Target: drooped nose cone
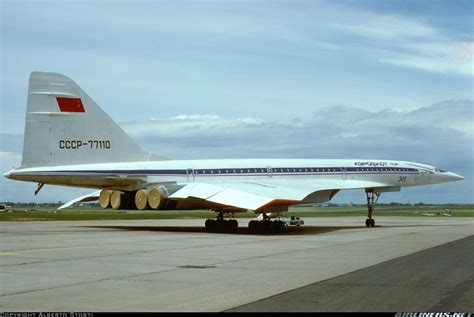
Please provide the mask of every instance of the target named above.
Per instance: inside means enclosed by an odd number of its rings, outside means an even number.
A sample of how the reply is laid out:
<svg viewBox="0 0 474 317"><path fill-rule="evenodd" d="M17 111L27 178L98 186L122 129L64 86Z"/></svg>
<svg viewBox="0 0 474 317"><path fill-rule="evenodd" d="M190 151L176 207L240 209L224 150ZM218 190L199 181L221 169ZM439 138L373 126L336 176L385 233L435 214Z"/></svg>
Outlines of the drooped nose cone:
<svg viewBox="0 0 474 317"><path fill-rule="evenodd" d="M3 176L7 178L11 178L10 177L12 170L9 171L4 173Z"/></svg>
<svg viewBox="0 0 474 317"><path fill-rule="evenodd" d="M448 171L448 176L450 181L457 181L462 180L465 178L462 176L455 173L449 172Z"/></svg>

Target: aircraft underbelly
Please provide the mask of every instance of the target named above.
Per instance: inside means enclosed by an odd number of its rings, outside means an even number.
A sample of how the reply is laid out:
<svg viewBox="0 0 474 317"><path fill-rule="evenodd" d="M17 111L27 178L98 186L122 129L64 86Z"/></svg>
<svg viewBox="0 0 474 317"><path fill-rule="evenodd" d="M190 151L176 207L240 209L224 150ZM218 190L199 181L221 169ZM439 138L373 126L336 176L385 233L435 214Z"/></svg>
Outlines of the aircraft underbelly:
<svg viewBox="0 0 474 317"><path fill-rule="evenodd" d="M138 187L142 183L146 183L146 178L125 178L102 176L67 175L43 175L21 174L13 175L10 178L22 181L26 181L57 185L93 188L104 188L121 189L125 190Z"/></svg>

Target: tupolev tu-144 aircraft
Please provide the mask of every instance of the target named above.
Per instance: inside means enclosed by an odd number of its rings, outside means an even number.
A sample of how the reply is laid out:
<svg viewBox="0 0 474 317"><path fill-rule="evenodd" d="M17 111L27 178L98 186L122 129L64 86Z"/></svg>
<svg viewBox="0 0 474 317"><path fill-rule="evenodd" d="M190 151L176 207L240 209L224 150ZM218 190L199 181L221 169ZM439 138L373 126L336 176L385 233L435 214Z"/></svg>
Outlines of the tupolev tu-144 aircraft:
<svg viewBox="0 0 474 317"><path fill-rule="evenodd" d="M341 190L360 189L365 191L368 211L366 226L372 228L375 224L372 213L375 203L382 192L399 191L401 187L433 184L461 180L462 176L428 165L411 162L390 160L348 159L225 159L203 160L172 160L147 154L71 79L61 73L31 72L29 83L23 153L21 166L6 172L4 176L11 179L39 183L35 196L45 184L59 185L98 189L93 193L72 200L59 208L65 208L76 202L98 200L101 208L126 209L167 209L208 209L216 212L216 219L208 219L205 224L209 231L235 231L239 225L232 215L239 212L252 211L260 216L249 222L249 229L280 229L285 226L280 217L291 205L328 202ZM279 216L272 220L271 214Z"/></svg>

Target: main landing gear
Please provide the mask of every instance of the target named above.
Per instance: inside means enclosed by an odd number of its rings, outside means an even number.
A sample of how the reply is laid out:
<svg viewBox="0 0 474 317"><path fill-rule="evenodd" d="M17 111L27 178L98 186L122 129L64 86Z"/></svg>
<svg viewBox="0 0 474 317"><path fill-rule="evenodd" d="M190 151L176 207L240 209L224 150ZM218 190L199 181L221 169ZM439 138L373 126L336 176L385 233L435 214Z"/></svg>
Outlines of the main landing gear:
<svg viewBox="0 0 474 317"><path fill-rule="evenodd" d="M249 229L249 231L253 233L260 232L265 232L274 233L283 231L286 227L286 223L284 221L280 220L274 220L272 221L269 216L265 213L264 213L256 219L261 218L263 218L263 220L251 220L248 225Z"/></svg>
<svg viewBox="0 0 474 317"><path fill-rule="evenodd" d="M238 224L237 220L233 219L224 219L224 213L222 212L218 212L216 219L207 219L205 223L206 230L209 232L235 233L236 232L238 228Z"/></svg>
<svg viewBox="0 0 474 317"><path fill-rule="evenodd" d="M368 210L368 218L365 223L367 228L368 227L374 227L375 225L375 221L372 217L374 207L377 201L381 194L380 192L376 192L373 190L366 190L366 194Z"/></svg>
<svg viewBox="0 0 474 317"><path fill-rule="evenodd" d="M294 219L289 222L284 219L280 213L271 214L269 213L262 213L254 220L252 220L248 223L249 233L276 233L284 231L289 226L300 226L304 224L303 220L299 218ZM205 222L205 227L207 232L232 233L238 232L238 222L234 219L224 219L225 212L221 211L216 211L217 215L216 219L207 219Z"/></svg>

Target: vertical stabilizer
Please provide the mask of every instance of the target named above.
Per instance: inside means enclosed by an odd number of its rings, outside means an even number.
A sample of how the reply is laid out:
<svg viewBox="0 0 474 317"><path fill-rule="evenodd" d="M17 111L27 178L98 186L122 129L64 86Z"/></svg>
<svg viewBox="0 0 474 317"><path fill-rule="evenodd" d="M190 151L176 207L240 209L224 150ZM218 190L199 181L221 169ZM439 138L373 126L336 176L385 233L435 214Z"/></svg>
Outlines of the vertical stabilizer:
<svg viewBox="0 0 474 317"><path fill-rule="evenodd" d="M64 75L56 73L32 72L29 81L22 165L24 167L80 164L96 163L142 161L147 160L149 155L138 147L130 137L71 79Z"/></svg>

